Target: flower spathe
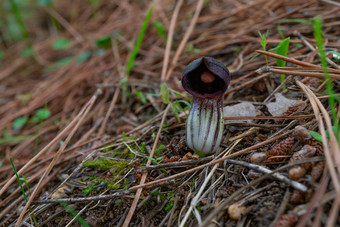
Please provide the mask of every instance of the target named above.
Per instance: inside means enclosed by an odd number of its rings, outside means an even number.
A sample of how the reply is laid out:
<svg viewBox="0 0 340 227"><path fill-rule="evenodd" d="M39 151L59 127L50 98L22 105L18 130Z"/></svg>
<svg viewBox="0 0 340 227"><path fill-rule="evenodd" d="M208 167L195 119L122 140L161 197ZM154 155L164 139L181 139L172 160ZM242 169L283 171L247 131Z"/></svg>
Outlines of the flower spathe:
<svg viewBox="0 0 340 227"><path fill-rule="evenodd" d="M182 82L183 88L193 95L193 103L186 124L186 139L188 147L190 148L200 155L206 155L214 153L219 147L222 140L224 124L223 115L223 96L229 84L230 76L228 69L221 63L209 57L204 57L195 60L188 65L183 72Z"/></svg>

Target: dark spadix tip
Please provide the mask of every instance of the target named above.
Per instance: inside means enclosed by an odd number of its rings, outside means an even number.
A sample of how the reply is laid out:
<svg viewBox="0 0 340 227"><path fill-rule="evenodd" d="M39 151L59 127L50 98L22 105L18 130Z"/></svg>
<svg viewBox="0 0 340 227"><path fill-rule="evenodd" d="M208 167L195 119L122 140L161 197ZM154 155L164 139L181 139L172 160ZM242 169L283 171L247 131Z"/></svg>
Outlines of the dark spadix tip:
<svg viewBox="0 0 340 227"><path fill-rule="evenodd" d="M220 96L224 94L228 87L230 80L230 75L228 70L225 65L221 63L210 57L202 57L191 62L185 69L182 76L182 85L185 90L191 94L196 97L205 98L212 98Z"/></svg>

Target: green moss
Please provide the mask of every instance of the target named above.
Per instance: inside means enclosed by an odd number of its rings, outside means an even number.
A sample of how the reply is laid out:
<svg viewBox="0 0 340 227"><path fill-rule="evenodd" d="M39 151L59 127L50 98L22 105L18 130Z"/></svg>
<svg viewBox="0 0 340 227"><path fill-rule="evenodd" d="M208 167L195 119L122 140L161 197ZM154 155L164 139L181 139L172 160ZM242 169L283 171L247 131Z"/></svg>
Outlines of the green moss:
<svg viewBox="0 0 340 227"><path fill-rule="evenodd" d="M87 161L83 165L83 167L88 167L93 169L105 171L110 170L110 177L104 176L106 177L91 176L86 180L89 186L83 190L84 196L90 193L94 190L100 190L102 187L94 187L97 185L106 184L108 189L112 190L123 189L128 189L130 183L128 179L124 179L124 181L117 183L121 178L121 174L122 174L132 167L132 163L127 162L129 161L112 160L105 158L98 158L100 159ZM121 156L123 152L121 152Z"/></svg>
<svg viewBox="0 0 340 227"><path fill-rule="evenodd" d="M103 150L100 152L105 153L106 153L110 151L112 151L112 144L107 144Z"/></svg>
<svg viewBox="0 0 340 227"><path fill-rule="evenodd" d="M170 191L169 193L169 197L172 198L174 198L176 194L176 192L174 191Z"/></svg>
<svg viewBox="0 0 340 227"><path fill-rule="evenodd" d="M128 190L130 181L126 178L124 179L123 188L124 190Z"/></svg>
<svg viewBox="0 0 340 227"><path fill-rule="evenodd" d="M146 144L143 142L142 144L141 142L140 149L140 153L145 154L147 154L148 153L146 148Z"/></svg>
<svg viewBox="0 0 340 227"><path fill-rule="evenodd" d="M168 213L172 208L174 204L174 203L175 202L171 201L166 205L165 209Z"/></svg>
<svg viewBox="0 0 340 227"><path fill-rule="evenodd" d="M134 158L135 157L135 153L134 155L128 148L126 148L122 151L117 151L112 154L111 157L116 157L124 159L130 158ZM134 149L133 147L132 149Z"/></svg>
<svg viewBox="0 0 340 227"><path fill-rule="evenodd" d="M202 213L202 206L198 204L196 207L199 212Z"/></svg>
<svg viewBox="0 0 340 227"><path fill-rule="evenodd" d="M124 202L121 200L117 200L116 202L115 200L115 205L119 205L118 206L122 204Z"/></svg>
<svg viewBox="0 0 340 227"><path fill-rule="evenodd" d="M153 192L152 193L153 196L157 196L159 194L159 190L157 190Z"/></svg>
<svg viewBox="0 0 340 227"><path fill-rule="evenodd" d="M92 186L90 186L82 190L82 192L85 196L91 193L94 189Z"/></svg>
<svg viewBox="0 0 340 227"><path fill-rule="evenodd" d="M119 156L124 152L120 151L116 151L110 156L113 158Z"/></svg>
<svg viewBox="0 0 340 227"><path fill-rule="evenodd" d="M154 157L155 156L160 156L161 152L164 150L165 146L163 144L159 144L161 145L158 145L156 149Z"/></svg>
<svg viewBox="0 0 340 227"><path fill-rule="evenodd" d="M160 172L161 171L165 174L166 174L167 177L168 173L166 169L164 168L160 168Z"/></svg>
<svg viewBox="0 0 340 227"><path fill-rule="evenodd" d="M126 161L119 161L102 158L97 159L99 160L92 160L86 161L83 165L83 167L89 167L94 169L107 170L111 169L116 168L119 170L121 170L129 166L128 162Z"/></svg>
<svg viewBox="0 0 340 227"><path fill-rule="evenodd" d="M91 181L97 178L97 176L90 176L87 181Z"/></svg>
<svg viewBox="0 0 340 227"><path fill-rule="evenodd" d="M120 189L121 185L122 184L117 183L119 184L104 182L107 183L108 187L108 189L110 189L115 190Z"/></svg>
<svg viewBox="0 0 340 227"><path fill-rule="evenodd" d="M136 155L133 153L127 148L125 149L124 150L122 158L134 158ZM132 149L135 150L134 146Z"/></svg>

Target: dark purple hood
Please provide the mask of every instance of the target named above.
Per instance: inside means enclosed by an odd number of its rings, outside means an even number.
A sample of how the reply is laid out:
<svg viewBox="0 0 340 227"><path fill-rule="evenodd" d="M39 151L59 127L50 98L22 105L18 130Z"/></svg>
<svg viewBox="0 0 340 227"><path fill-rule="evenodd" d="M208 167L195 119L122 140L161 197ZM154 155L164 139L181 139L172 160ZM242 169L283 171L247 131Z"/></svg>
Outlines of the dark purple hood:
<svg viewBox="0 0 340 227"><path fill-rule="evenodd" d="M185 69L182 76L182 85L184 89L195 97L206 98L212 98L220 96L223 96L228 87L230 80L230 75L228 70L225 65L221 63L210 57L203 57L195 60L190 63ZM204 83L201 79L201 74L204 72L209 72L215 76L215 80L211 83Z"/></svg>

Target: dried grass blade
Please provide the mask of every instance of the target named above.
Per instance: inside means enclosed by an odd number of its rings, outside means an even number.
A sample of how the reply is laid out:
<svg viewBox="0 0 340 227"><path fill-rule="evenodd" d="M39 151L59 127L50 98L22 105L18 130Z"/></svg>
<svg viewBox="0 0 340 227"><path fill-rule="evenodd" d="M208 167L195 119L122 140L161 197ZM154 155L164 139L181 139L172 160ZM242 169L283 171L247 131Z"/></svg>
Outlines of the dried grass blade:
<svg viewBox="0 0 340 227"><path fill-rule="evenodd" d="M166 47L164 57L163 65L162 69L161 80L164 81L165 79L167 69L169 61L171 50L171 46L176 25L176 21L178 17L179 11L183 2L183 0L179 0L176 4L176 6L172 16L168 34L167 39Z"/></svg>
<svg viewBox="0 0 340 227"><path fill-rule="evenodd" d="M139 188L136 193L135 197L128 213L123 224L123 227L128 227L135 210L141 193L143 189L141 188ZM149 156L149 158L153 158L159 140L160 134L162 130L162 127L165 121L170 105L168 105L164 112L156 138L151 152ZM140 183L140 185L143 185L145 182L147 176L147 172L145 172L142 176ZM146 166L150 166L150 165L152 161L151 159L148 159Z"/></svg>
<svg viewBox="0 0 340 227"><path fill-rule="evenodd" d="M199 1L196 8L195 13L185 34L179 45L173 58L173 60L170 68L166 75L165 80L168 80L170 77L178 60L180 55L185 47L186 44L190 36L193 31L198 18L203 6L204 0L199 0Z"/></svg>
<svg viewBox="0 0 340 227"><path fill-rule="evenodd" d="M287 57L277 54L266 51L260 50L256 50L256 52L272 57L278 59L298 65L306 67L318 68L322 68L320 66L316 65L310 63L297 60L293 58Z"/></svg>
<svg viewBox="0 0 340 227"><path fill-rule="evenodd" d="M60 155L64 150L66 147L68 143L75 133L91 109L95 102L97 98L102 92L101 90L97 90L90 100L88 102L83 109L74 120L75 124L76 123L74 127L54 157L43 175L40 179L35 189L32 193L28 201L22 211L17 221L15 226L19 226L27 210L34 198L39 192L43 183L43 182L50 172L54 166Z"/></svg>
<svg viewBox="0 0 340 227"><path fill-rule="evenodd" d="M307 96L311 104L317 120L319 124L319 129L322 137L322 141L326 158L326 162L335 188L338 193L340 192L340 174L336 172L336 167L334 163L334 159L337 163L340 155L338 146L336 140L334 143L334 141L335 137L334 133L332 133L332 130L331 121L326 110L326 115L324 112L324 118L329 129L330 134L332 134L333 134L330 138L334 137L333 139L331 139L330 144L327 144L327 140L325 127L321 115L320 111L320 107L322 107L321 111L323 112L322 109L324 109L322 105L318 105L316 96L313 93L310 89L301 82L297 80L297 84L300 86ZM329 145L332 148L333 152L329 149ZM339 170L340 166L337 166Z"/></svg>

